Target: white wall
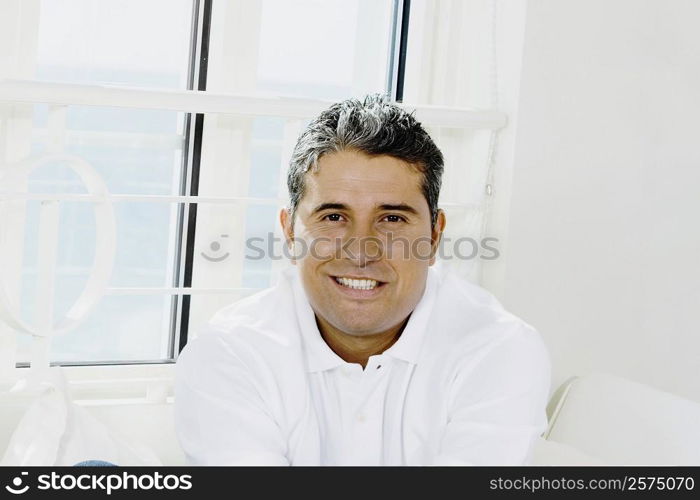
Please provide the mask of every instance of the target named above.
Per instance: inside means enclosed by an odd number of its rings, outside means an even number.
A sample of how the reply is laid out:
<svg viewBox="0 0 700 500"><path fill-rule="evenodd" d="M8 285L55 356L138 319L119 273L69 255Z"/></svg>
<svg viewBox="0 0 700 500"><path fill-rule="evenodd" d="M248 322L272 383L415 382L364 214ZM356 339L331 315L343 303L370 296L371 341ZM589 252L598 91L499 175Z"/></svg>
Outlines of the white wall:
<svg viewBox="0 0 700 500"><path fill-rule="evenodd" d="M554 388L571 375L603 370L700 401L700 124L700 29L700 3L695 0L529 0L527 14L513 171L510 222L502 297L506 306L539 329L550 347L554 365Z"/></svg>

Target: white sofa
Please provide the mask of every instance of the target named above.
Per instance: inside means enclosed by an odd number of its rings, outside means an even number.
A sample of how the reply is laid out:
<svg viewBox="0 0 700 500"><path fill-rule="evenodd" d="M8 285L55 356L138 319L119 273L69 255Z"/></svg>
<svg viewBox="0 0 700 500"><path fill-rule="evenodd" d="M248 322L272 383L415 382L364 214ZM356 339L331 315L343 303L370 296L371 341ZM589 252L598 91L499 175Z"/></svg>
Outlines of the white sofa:
<svg viewBox="0 0 700 500"><path fill-rule="evenodd" d="M559 391L562 395L552 402L553 410L547 431L535 446L532 465L700 465L700 404L680 397L610 375L593 374L574 379ZM167 390L155 398L77 399L77 404L98 421L115 437L111 442L136 443L149 450L163 465L179 465L185 462L175 436L172 409L172 399ZM11 433L28 405L4 397L0 402L0 450L6 449Z"/></svg>
<svg viewBox="0 0 700 500"><path fill-rule="evenodd" d="M568 465L591 464L624 465L700 465L700 403L611 375L598 373L576 378L565 387L552 415L548 429L535 449L534 464Z"/></svg>

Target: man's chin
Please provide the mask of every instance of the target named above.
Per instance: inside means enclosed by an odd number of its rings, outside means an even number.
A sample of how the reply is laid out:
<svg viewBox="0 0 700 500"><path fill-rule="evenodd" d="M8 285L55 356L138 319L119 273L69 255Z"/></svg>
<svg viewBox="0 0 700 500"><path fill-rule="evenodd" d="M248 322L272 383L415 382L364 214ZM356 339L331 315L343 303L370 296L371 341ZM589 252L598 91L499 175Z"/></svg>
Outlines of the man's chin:
<svg viewBox="0 0 700 500"><path fill-rule="evenodd" d="M366 337L379 334L387 330L388 328L376 323L365 323L359 324L355 322L349 322L345 323L341 323L334 325L336 329L350 336L362 337Z"/></svg>

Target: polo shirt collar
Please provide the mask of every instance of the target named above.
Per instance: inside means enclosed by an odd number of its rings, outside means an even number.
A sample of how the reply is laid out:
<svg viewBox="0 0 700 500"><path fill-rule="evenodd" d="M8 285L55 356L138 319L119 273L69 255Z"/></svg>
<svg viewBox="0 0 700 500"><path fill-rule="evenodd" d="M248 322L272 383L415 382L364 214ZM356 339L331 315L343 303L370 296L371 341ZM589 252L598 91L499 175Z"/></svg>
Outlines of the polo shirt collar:
<svg viewBox="0 0 700 500"><path fill-rule="evenodd" d="M285 276L291 281L294 298L295 311L303 343L307 372L315 372L329 370L348 363L330 348L323 339L318 329L314 313L308 301L295 265L284 271ZM428 271L425 290L418 304L412 313L401 335L394 345L393 345L382 354L417 365L423 342L429 325L430 316L435 300L439 278L438 273L431 267Z"/></svg>
<svg viewBox="0 0 700 500"><path fill-rule="evenodd" d="M418 364L420 353L429 327L430 319L434 304L438 286L439 277L433 269L429 268L424 292L420 300L411 314L407 323L399 338L388 350L384 351L383 355L389 356L406 361L412 364Z"/></svg>

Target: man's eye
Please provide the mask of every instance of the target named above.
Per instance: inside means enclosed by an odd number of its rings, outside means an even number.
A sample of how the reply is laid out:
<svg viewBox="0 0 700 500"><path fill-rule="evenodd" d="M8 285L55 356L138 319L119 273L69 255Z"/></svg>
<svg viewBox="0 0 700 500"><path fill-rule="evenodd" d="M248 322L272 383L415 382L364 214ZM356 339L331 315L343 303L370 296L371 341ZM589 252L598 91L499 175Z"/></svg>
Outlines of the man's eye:
<svg viewBox="0 0 700 500"><path fill-rule="evenodd" d="M342 215L340 214L335 213L333 214L329 214L323 217L324 220L328 220L334 222L338 222L342 220Z"/></svg>
<svg viewBox="0 0 700 500"><path fill-rule="evenodd" d="M382 219L383 221L392 222L404 222L405 220L404 218L398 215L387 215Z"/></svg>

